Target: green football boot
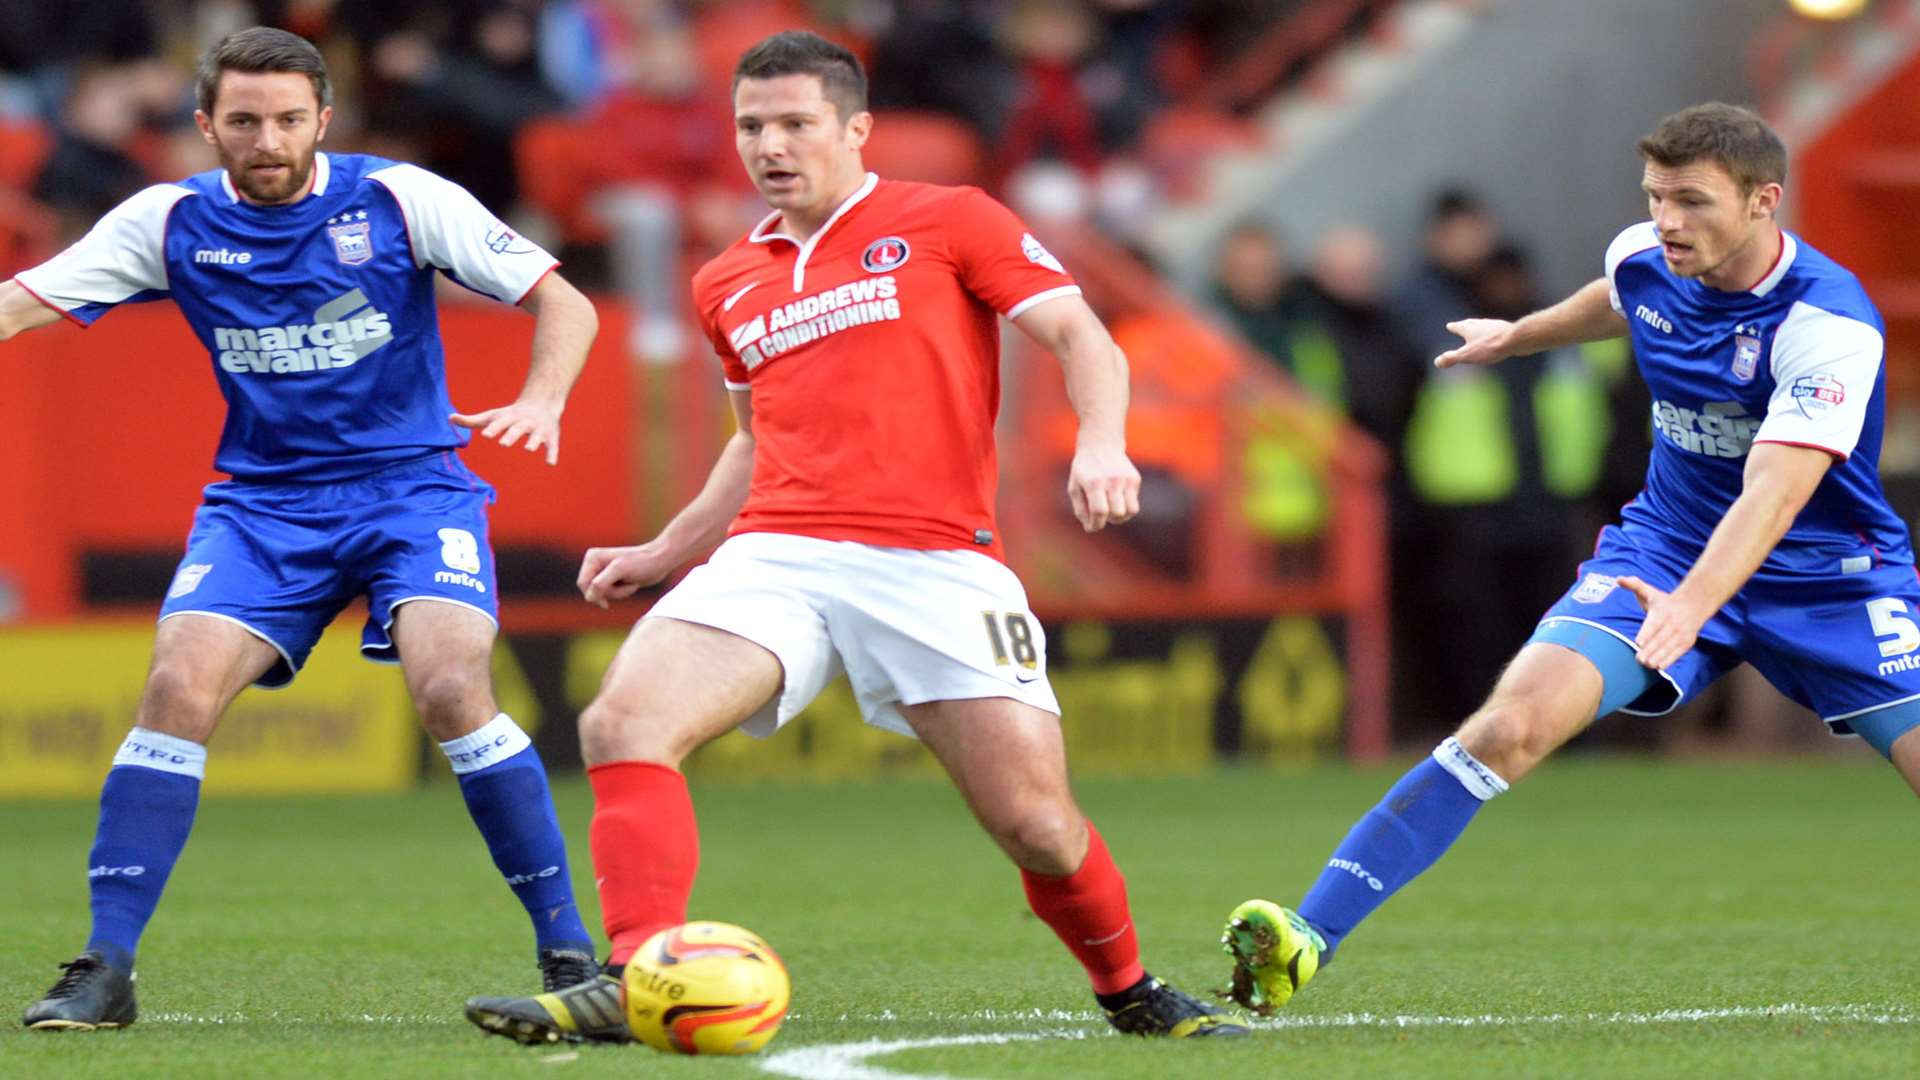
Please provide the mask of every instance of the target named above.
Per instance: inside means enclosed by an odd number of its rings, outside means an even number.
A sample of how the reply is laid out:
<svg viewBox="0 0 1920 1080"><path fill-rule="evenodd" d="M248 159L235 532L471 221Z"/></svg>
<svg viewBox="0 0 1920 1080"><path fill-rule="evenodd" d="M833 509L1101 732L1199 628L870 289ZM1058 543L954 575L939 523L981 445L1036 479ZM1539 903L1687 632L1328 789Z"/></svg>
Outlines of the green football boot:
<svg viewBox="0 0 1920 1080"><path fill-rule="evenodd" d="M1257 898L1243 903L1232 911L1221 939L1225 951L1235 959L1229 998L1260 1015L1268 1015L1291 1000L1294 994L1315 976L1327 947L1323 937L1293 910Z"/></svg>

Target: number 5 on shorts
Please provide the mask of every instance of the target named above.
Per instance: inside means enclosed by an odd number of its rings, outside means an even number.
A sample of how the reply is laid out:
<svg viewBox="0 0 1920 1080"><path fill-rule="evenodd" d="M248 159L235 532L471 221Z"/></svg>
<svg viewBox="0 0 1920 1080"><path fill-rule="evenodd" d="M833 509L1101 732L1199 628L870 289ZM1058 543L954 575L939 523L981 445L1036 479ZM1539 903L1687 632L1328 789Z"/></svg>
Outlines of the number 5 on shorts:
<svg viewBox="0 0 1920 1080"><path fill-rule="evenodd" d="M1031 628L1025 613L999 613L986 611L982 613L996 665L1005 666L1015 661L1027 669L1036 669L1037 656ZM1010 658L1008 647L1010 641L1012 649ZM1004 622L1004 637L1001 627Z"/></svg>
<svg viewBox="0 0 1920 1080"><path fill-rule="evenodd" d="M1879 639L1893 638L1877 642L1882 657L1893 657L1910 653L1920 646L1920 627L1904 614L1908 609L1905 601L1895 598L1882 598L1867 602L1866 606L1874 634Z"/></svg>

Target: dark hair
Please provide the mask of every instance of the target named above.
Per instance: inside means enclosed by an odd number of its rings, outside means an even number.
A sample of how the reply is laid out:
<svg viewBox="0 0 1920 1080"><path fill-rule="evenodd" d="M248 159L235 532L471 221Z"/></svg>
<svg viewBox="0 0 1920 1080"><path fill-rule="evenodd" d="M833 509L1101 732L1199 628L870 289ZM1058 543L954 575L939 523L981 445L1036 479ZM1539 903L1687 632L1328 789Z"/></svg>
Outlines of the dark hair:
<svg viewBox="0 0 1920 1080"><path fill-rule="evenodd" d="M1501 243L1488 253L1482 265L1482 270L1526 274L1532 272L1532 261L1524 249L1513 243Z"/></svg>
<svg viewBox="0 0 1920 1080"><path fill-rule="evenodd" d="M1427 220L1431 226L1460 216L1483 216L1486 212L1485 206L1477 196L1464 187L1450 186L1441 189L1434 194L1429 204Z"/></svg>
<svg viewBox="0 0 1920 1080"><path fill-rule="evenodd" d="M1663 118L1652 133L1639 141L1637 150L1644 159L1664 167L1679 167L1704 159L1715 161L1726 169L1747 194L1768 183L1784 183L1788 163L1783 142L1757 114L1744 108L1716 102L1692 106Z"/></svg>
<svg viewBox="0 0 1920 1080"><path fill-rule="evenodd" d="M849 50L808 31L790 30L775 34L759 42L743 54L735 69L732 86L735 91L743 79L767 79L796 74L812 75L819 80L823 97L834 104L842 122L867 109L867 79L860 61Z"/></svg>
<svg viewBox="0 0 1920 1080"><path fill-rule="evenodd" d="M307 74L322 109L331 104L332 90L325 62L318 50L306 39L286 31L267 27L253 27L227 35L200 58L196 73L197 104L200 110L212 115L220 78L224 72L263 73L291 72Z"/></svg>

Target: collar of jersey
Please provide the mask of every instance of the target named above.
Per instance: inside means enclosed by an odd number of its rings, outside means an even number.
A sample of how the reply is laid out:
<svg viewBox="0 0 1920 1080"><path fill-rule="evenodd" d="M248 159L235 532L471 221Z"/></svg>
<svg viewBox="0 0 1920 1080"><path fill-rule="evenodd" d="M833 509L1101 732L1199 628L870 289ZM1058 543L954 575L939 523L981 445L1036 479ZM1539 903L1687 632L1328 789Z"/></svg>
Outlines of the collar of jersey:
<svg viewBox="0 0 1920 1080"><path fill-rule="evenodd" d="M328 186L331 169L327 154L316 152L315 157L313 182L310 190L305 198L324 195ZM221 186L230 202L236 204L241 203L241 197L233 185L230 174L223 169L221 173Z"/></svg>
<svg viewBox="0 0 1920 1080"><path fill-rule="evenodd" d="M1774 265L1769 271L1750 291L1752 295L1764 297L1772 291L1787 274L1793 263L1797 254L1797 244L1792 234L1781 229L1782 243L1781 251Z"/></svg>
<svg viewBox="0 0 1920 1080"><path fill-rule="evenodd" d="M785 240L797 246L798 252L793 271L793 290L797 293L802 291L806 266L813 250L838 220L874 190L879 178L876 173L869 171L862 185L837 208L821 226L804 243L789 234L765 231L781 216L777 210L764 219L753 229L748 238L750 243L768 243L776 239Z"/></svg>

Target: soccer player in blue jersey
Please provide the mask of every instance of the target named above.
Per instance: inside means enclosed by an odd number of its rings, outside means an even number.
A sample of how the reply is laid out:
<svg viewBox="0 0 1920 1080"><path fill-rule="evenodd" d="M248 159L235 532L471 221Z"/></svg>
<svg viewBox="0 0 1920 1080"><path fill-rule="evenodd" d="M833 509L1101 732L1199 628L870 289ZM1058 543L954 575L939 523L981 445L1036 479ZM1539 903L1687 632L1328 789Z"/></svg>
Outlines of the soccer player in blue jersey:
<svg viewBox="0 0 1920 1080"><path fill-rule="evenodd" d="M1654 442L1646 482L1498 681L1486 703L1352 828L1295 911L1255 899L1233 911L1222 941L1234 958L1233 996L1261 1012L1285 1004L1328 960L1361 920L1440 857L1480 808L1597 718L1617 711L1663 715L1744 660L1839 733L1863 736L1920 792L1920 590L1907 528L1886 502L1877 475L1885 400L1883 322L1853 274L1780 228L1776 220L1787 163L1783 144L1761 119L1743 108L1708 103L1667 116L1639 146L1651 219L1622 231L1605 253L1605 275L1553 307L1514 322L1473 318L1448 325L1465 343L1435 359L1437 365L1488 364L1582 342L1629 335L1653 403Z"/></svg>
<svg viewBox="0 0 1920 1080"><path fill-rule="evenodd" d="M232 479L209 485L160 615L152 663L132 728L106 777L89 865L92 936L48 994L25 1011L26 1026L51 1030L125 1026L136 1018L132 974L136 945L191 830L211 733L226 708L246 685L286 686L326 626L356 596L370 601L362 648L368 658L399 662L423 725L445 751L495 863L530 914L545 984L568 986L596 973L590 938L575 908L564 845L540 760L525 734L494 703L489 678L498 604L485 510L494 492L454 455L473 431L557 460L561 411L598 326L591 303L555 273L553 258L503 225L462 188L410 164L316 152L331 117L329 79L320 54L299 36L257 27L229 36L206 54L198 71L198 123L222 168L136 193L64 253L0 286L0 340L65 317L85 327L118 303L172 298L206 349L229 411L214 463ZM517 401L468 416L452 411L433 295L436 271L479 293L529 309L536 317L529 374Z"/></svg>

